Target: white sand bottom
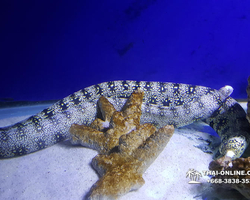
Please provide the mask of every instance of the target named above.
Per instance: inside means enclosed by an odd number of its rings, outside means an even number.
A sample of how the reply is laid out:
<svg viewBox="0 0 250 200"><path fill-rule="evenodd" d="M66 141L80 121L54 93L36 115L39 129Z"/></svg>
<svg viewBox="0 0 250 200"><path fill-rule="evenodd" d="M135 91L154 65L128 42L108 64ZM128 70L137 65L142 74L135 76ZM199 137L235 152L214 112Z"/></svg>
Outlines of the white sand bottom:
<svg viewBox="0 0 250 200"><path fill-rule="evenodd" d="M92 159L98 152L83 147L70 145L68 142L62 142L46 149L21 157L0 160L0 200L11 199L20 199L18 200L34 199L38 200L43 199L65 199L78 200L83 199L94 183L98 180L98 176L92 168L90 163ZM175 199L194 199L198 200L205 199L204 192L204 188L206 188L208 177L204 176L200 177L199 181L202 184L189 184L190 178L186 178L186 174L189 169L194 169L200 172L204 170L208 170L208 166L212 159L212 155L203 152L199 149L193 146L195 142L177 133L179 132L191 132L195 134L200 134L200 132L194 130L190 125L187 129L175 130L175 133L164 150L155 161L148 169L143 176L145 183L139 190L131 192L120 198L121 200L136 199L148 200L155 199L159 200L168 199L170 200ZM0 127L22 120L25 116L13 117L0 120ZM206 200L213 199L214 191L206 190ZM232 195L224 199L239 199L238 192L235 197Z"/></svg>

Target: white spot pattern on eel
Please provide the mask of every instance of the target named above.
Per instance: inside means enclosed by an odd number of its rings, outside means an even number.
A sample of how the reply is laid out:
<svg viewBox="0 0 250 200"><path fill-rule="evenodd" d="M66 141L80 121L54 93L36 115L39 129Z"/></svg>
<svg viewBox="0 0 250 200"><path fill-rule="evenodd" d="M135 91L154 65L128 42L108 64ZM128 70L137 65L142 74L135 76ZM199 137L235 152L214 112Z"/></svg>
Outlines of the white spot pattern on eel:
<svg viewBox="0 0 250 200"><path fill-rule="evenodd" d="M0 158L5 158L23 155L37 151L69 138L70 137L69 128L73 123L89 125L95 118L97 114L97 100L103 95L112 103L117 110L120 110L132 92L138 88L144 91L144 97L142 107L141 123L149 122L155 124L158 128L170 124L179 127L198 121L202 120L208 123L220 135L222 142L220 148L221 155L225 155L229 151L233 151L235 158L241 156L249 142L250 127L246 118L246 114L242 107L233 99L229 96L233 90L229 85L217 90L206 87L193 85L173 83L137 81L112 81L102 83L85 88L72 94L39 113L23 121L8 127L0 128Z"/></svg>

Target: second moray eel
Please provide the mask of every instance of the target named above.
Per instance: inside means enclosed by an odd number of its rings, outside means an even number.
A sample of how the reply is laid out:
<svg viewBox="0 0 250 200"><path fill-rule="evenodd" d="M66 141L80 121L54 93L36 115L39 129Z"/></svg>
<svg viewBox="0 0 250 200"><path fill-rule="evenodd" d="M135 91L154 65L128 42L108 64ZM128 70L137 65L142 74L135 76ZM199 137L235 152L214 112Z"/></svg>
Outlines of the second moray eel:
<svg viewBox="0 0 250 200"><path fill-rule="evenodd" d="M59 101L50 107L35 115L25 120L11 126L0 128L0 158L5 158L23 155L40 150L59 142L70 138L69 128L73 123L89 125L95 118L98 112L97 103L100 96L105 96L115 107L119 111L133 91L139 88L144 91L144 97L142 107L141 123L149 122L154 124L158 127L162 127L168 124L180 127L198 121L202 120L206 122L218 133L222 140L220 148L221 155L227 155L233 158L236 158L241 156L249 142L250 134L250 126L246 118L246 114L242 107L235 100L229 96L233 90L229 85L217 90L207 87L184 84L173 83L136 81L113 81L102 83L85 88Z"/></svg>

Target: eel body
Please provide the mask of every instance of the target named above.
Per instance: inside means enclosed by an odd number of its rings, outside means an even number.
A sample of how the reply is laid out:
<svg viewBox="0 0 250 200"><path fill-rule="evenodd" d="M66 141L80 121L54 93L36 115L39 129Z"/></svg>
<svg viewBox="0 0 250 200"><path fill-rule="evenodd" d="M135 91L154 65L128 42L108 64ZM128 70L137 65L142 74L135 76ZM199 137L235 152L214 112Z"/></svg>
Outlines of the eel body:
<svg viewBox="0 0 250 200"><path fill-rule="evenodd" d="M240 157L244 151L249 141L250 127L246 118L246 114L242 107L233 99L229 96L233 90L229 85L217 90L206 87L193 85L173 83L136 81L113 81L102 83L85 88L72 94L37 114L25 120L11 126L0 128L0 158L5 158L23 155L40 150L59 142L70 138L69 128L73 123L89 125L95 118L98 112L97 103L98 99L102 96L107 97L117 110L121 109L126 101L133 91L139 89L144 91L144 97L142 107L141 123L149 122L154 124L158 127L162 127L169 124L179 127L198 121L202 120L208 123L219 135L222 141L219 152L223 155L230 151L234 152L232 157Z"/></svg>

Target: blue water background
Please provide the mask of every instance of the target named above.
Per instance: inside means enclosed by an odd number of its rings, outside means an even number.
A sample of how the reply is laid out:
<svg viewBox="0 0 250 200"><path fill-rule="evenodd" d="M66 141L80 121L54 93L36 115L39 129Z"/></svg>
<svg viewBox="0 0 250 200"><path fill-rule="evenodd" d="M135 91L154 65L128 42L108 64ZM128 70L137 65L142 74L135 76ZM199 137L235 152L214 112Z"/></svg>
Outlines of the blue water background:
<svg viewBox="0 0 250 200"><path fill-rule="evenodd" d="M43 100L60 99L78 90L91 85L106 81L127 79L132 80L175 82L203 85L218 89L226 84L234 87L233 98L246 98L247 78L250 74L250 2L246 0L231 1L227 0L211 0L207 1L199 0L184 1L180 0L128 0L124 1L112 0L102 1L98 0L66 1L62 0L50 1L46 0L40 1L9 1L3 0L0 4L1 25L0 32L0 100L8 98L15 100Z"/></svg>

